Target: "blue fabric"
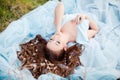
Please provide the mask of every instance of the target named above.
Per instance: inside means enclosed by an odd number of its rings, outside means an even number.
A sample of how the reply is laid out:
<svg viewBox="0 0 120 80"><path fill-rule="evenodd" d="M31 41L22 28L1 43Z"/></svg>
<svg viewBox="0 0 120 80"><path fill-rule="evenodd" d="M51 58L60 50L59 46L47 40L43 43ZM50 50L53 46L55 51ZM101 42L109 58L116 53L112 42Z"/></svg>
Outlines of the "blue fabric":
<svg viewBox="0 0 120 80"><path fill-rule="evenodd" d="M110 0L112 1L104 0L62 0L65 6L65 14L84 13L88 14L97 24L100 30L98 34L97 34L93 40L92 38L86 46L85 44L85 49L80 57L83 66L80 66L75 69L74 74L72 74L66 78L61 77L57 75L51 73L45 74L40 76L38 80L45 80L49 78L49 80L54 80L52 79L61 80L67 80L69 79L74 80L78 79L82 80L116 80L119 76L120 78L120 60L119 62L120 56L120 45L119 40L120 42L120 9L119 0ZM18 50L20 50L19 44L23 43L35 37L36 34L41 34L43 38L47 40L53 35L56 29L53 23L54 15L54 9L58 2L57 0L52 0L54 1L49 1L43 5L37 8L25 15L19 19L10 23L6 30L5 30L1 33L0 34L0 80L4 80L8 79L13 80L35 80L32 75L29 71L25 69L23 70L19 70L19 67L21 64L17 57L16 52ZM87 23L86 21L85 24Z"/></svg>

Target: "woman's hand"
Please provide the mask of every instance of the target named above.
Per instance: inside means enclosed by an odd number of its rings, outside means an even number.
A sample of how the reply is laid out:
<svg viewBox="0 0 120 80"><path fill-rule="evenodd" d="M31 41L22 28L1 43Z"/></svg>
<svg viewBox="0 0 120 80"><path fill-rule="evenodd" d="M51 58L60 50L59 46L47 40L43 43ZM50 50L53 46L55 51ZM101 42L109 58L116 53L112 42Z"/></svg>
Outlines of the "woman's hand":
<svg viewBox="0 0 120 80"><path fill-rule="evenodd" d="M85 14L80 14L75 17L76 24L80 24L84 19L88 19L88 16Z"/></svg>
<svg viewBox="0 0 120 80"><path fill-rule="evenodd" d="M57 25L59 26L56 26L56 32L54 33L60 33L61 27L61 25Z"/></svg>
<svg viewBox="0 0 120 80"><path fill-rule="evenodd" d="M60 30L56 30L55 35L61 35L62 34Z"/></svg>

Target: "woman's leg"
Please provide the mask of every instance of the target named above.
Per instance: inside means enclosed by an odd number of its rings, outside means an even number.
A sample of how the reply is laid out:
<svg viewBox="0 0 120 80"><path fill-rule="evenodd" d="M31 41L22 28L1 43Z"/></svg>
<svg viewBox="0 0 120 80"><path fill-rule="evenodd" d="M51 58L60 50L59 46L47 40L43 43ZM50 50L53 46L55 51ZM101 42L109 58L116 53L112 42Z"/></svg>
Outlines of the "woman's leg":
<svg viewBox="0 0 120 80"><path fill-rule="evenodd" d="M54 23L56 27L56 30L59 31L60 31L60 29L62 21L64 14L64 6L62 2L59 2L55 9L55 14Z"/></svg>

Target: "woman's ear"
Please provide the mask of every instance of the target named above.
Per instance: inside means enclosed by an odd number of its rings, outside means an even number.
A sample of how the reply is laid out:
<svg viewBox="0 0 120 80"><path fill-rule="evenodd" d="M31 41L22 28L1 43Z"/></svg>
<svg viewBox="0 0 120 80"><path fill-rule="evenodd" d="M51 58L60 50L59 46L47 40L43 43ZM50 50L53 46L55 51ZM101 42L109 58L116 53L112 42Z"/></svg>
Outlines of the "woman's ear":
<svg viewBox="0 0 120 80"><path fill-rule="evenodd" d="M65 45L64 48L65 52L67 49L67 45Z"/></svg>

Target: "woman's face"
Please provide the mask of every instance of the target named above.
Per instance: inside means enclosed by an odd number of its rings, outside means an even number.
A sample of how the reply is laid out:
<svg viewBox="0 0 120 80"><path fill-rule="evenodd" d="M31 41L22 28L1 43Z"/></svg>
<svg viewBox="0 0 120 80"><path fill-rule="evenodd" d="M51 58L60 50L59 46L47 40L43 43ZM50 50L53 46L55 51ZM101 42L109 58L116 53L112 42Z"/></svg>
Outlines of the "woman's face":
<svg viewBox="0 0 120 80"><path fill-rule="evenodd" d="M64 43L63 39L64 41L62 34L54 34L50 39L47 44L47 48L51 49L50 50L58 52L64 48Z"/></svg>

